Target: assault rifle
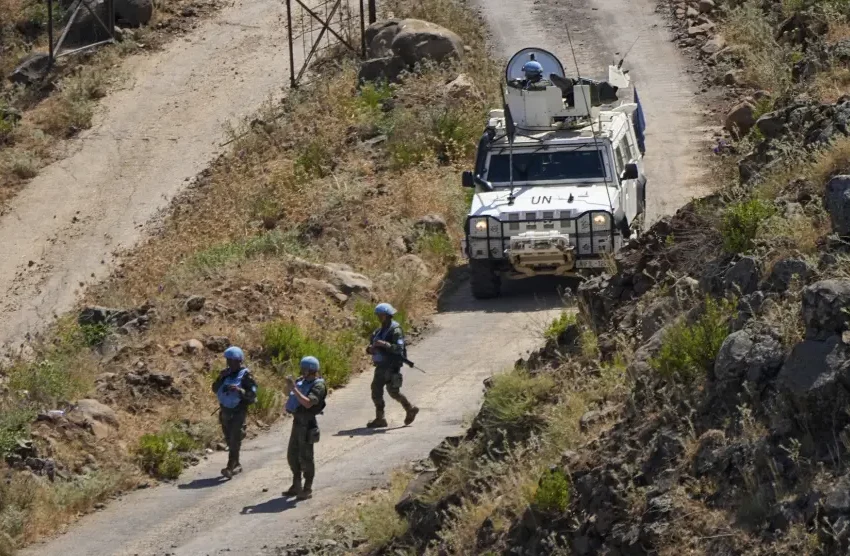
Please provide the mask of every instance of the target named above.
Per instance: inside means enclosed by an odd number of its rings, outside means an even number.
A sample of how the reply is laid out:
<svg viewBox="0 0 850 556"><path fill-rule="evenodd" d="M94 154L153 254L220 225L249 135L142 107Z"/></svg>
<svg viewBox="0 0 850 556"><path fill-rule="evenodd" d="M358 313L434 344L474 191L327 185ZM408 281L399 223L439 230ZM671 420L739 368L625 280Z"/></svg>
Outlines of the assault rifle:
<svg viewBox="0 0 850 556"><path fill-rule="evenodd" d="M402 362L410 367L415 369L423 373L423 374L427 374L426 372L414 364L413 362L406 358L402 357Z"/></svg>

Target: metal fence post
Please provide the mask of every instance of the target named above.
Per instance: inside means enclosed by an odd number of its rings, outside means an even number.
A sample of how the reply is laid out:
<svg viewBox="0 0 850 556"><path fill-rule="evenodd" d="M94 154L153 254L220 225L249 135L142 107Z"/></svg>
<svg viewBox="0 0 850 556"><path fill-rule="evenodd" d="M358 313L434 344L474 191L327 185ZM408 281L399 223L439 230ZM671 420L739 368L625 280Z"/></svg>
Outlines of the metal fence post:
<svg viewBox="0 0 850 556"><path fill-rule="evenodd" d="M287 18L289 41L289 49L290 71L291 87L296 89L297 85L295 72L294 51L293 29L291 7L291 0L286 0L287 14Z"/></svg>
<svg viewBox="0 0 850 556"><path fill-rule="evenodd" d="M366 54L366 48L365 23L365 15L364 4L363 0L360 0L360 19L361 41L361 55L365 60Z"/></svg>
<svg viewBox="0 0 850 556"><path fill-rule="evenodd" d="M377 19L376 10L376 0L368 0L369 18L369 23L371 24L375 23Z"/></svg>

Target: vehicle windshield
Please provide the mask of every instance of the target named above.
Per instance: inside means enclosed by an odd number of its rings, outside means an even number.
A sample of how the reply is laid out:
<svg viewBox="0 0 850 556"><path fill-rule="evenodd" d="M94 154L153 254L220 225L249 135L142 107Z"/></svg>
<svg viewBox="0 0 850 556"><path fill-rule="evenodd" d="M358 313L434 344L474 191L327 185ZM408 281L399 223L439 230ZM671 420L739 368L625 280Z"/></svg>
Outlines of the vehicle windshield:
<svg viewBox="0 0 850 556"><path fill-rule="evenodd" d="M542 151L513 153L513 182L520 182L575 180L589 180L602 179L606 176L599 150L572 150L547 152ZM491 155L486 180L493 184L510 182L510 154L506 153Z"/></svg>

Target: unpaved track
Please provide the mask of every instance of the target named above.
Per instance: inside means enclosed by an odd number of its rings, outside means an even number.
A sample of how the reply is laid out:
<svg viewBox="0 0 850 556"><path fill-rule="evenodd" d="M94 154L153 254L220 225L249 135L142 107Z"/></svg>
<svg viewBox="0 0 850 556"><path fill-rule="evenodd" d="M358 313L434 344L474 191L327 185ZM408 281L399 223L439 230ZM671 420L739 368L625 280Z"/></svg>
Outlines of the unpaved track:
<svg viewBox="0 0 850 556"><path fill-rule="evenodd" d="M428 375L405 369L405 392L423 409L413 426L373 434L361 429L373 412L369 396L369 374L360 376L330 397L326 414L319 419L324 434L317 448L318 470L314 499L295 504L280 497L291 479L285 462L286 424L244 445L244 473L231 482L220 483L216 476L226 457L220 453L185 474L178 486L168 485L131 494L104 511L87 517L54 542L32 548L23 554L50 556L147 555L269 554L309 530L316 515L338 503L342 497L385 482L390 470L408 461L423 458L443 437L461 432L463 418L478 409L482 394L481 381L492 373L511 365L524 351L539 345L541 328L556 315L559 304L550 283L542 283L543 297L533 296L534 283L516 287L503 298L486 303L469 300L466 285L448 299L430 334L411 350L411 358L428 370ZM555 51L570 69L570 57L562 30L550 26L569 17L583 73L600 76L608 57L587 54L598 48L610 53L627 48L638 32L644 32L629 58L650 127L647 135L650 218L671 212L701 190L693 185L700 177L693 161L703 135L693 96L693 85L684 71L684 66L650 0L588 0L574 6L559 0L480 0L501 54L509 55L524 46L541 46ZM398 405L388 399L390 425L399 425L403 417ZM601 36L617 39L609 45Z"/></svg>
<svg viewBox="0 0 850 556"><path fill-rule="evenodd" d="M285 457L289 420L270 433L244 444L242 459L244 472L228 483L217 478L227 456L219 452L181 477L180 483L134 493L100 513L85 518L77 527L48 545L32 547L26 554L45 556L156 555L201 555L227 553L240 555L273 553L273 548L297 540L292 535L305 533L313 516L351 494L383 482L390 471L411 460L422 459L446 436L461 433L464 419L479 407L485 377L512 365L517 358L540 343L543 328L558 314L559 299L550 284L542 283L547 294L542 297L525 292L510 293L483 308L471 300L465 287L449 297L445 310L438 315L428 336L410 349L409 357L428 372L405 369L403 391L422 409L412 427L402 427L404 412L393 400L386 398L390 429L374 433L363 426L375 413L370 398L370 373L363 374L329 397L325 414L318 419L323 436L316 449L318 470L312 500L296 503L281 496L291 480Z"/></svg>
<svg viewBox="0 0 850 556"><path fill-rule="evenodd" d="M288 83L289 62L286 44L285 3L280 0L235 0L188 36L174 41L163 51L132 59L128 64L129 83L104 99L93 127L69 144L71 155L45 169L12 202L0 220L0 311L5 316L0 323L0 346L19 344L26 334L40 330L54 315L70 309L76 301L80 283L91 283L108 275L113 251L131 246L141 235L144 225L214 158L225 138L224 123L250 114L272 96L279 96Z"/></svg>

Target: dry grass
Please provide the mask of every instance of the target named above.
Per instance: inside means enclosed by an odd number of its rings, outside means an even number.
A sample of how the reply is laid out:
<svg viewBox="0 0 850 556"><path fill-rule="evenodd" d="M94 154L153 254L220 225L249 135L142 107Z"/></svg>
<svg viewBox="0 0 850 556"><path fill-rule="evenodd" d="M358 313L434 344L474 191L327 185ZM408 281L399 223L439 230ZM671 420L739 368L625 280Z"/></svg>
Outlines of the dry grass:
<svg viewBox="0 0 850 556"><path fill-rule="evenodd" d="M779 43L774 39L773 22L762 10L761 3L755 0L749 0L731 11L722 26L721 32L730 45L740 46L743 59L743 75L744 81L758 88L770 91L774 96L783 94L792 84L791 75L792 62L799 54L788 46Z"/></svg>
<svg viewBox="0 0 850 556"><path fill-rule="evenodd" d="M822 103L833 103L850 92L850 69L840 66L832 65L828 70L818 73L814 78L811 88L817 100Z"/></svg>

